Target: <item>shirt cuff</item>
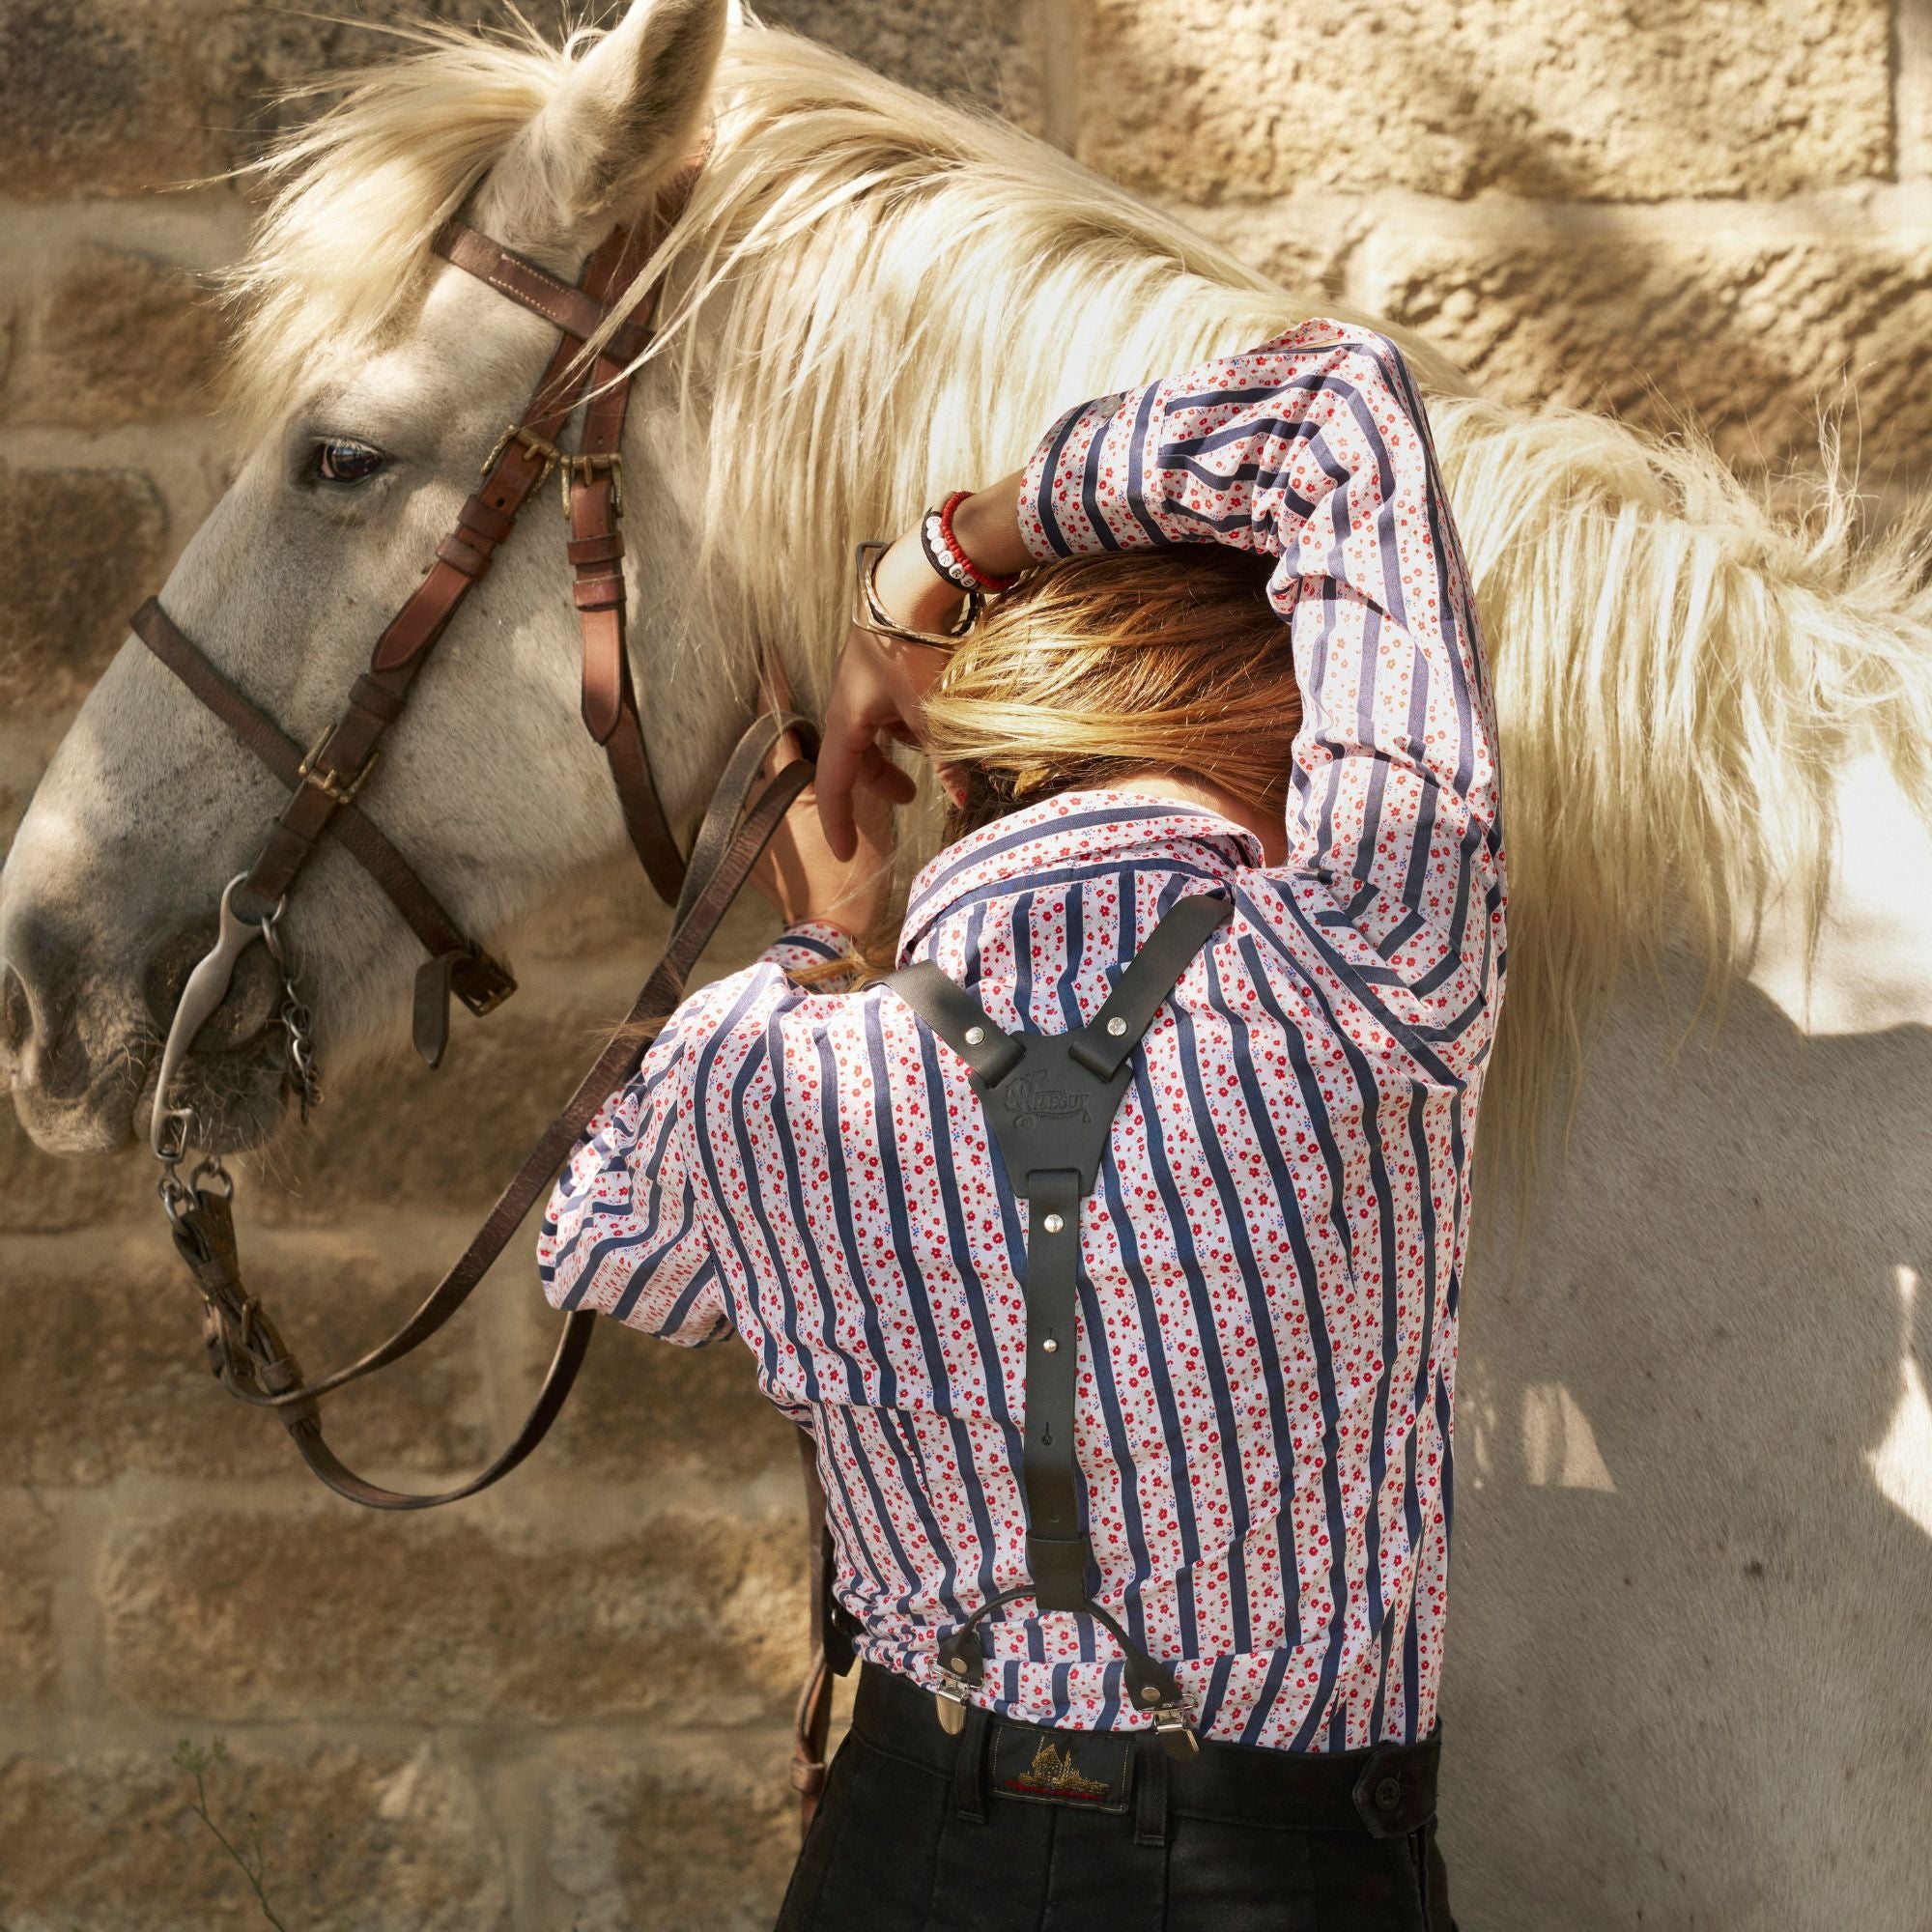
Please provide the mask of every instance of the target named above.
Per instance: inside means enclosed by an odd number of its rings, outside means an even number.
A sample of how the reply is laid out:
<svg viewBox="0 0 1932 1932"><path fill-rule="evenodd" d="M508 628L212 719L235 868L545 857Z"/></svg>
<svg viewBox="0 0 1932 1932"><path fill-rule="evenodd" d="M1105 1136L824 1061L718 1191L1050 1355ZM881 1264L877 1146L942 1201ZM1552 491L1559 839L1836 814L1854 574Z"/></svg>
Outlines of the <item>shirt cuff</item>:
<svg viewBox="0 0 1932 1932"><path fill-rule="evenodd" d="M1061 417L1036 448L1025 469L1018 508L1019 532L1031 554L1038 560L1104 550L1145 548L1166 540L1138 497L1145 466L1133 445L1147 431L1154 384L1144 389L1119 392L1080 404Z"/></svg>
<svg viewBox="0 0 1932 1932"><path fill-rule="evenodd" d="M822 921L804 921L786 927L761 956L764 961L775 964L788 974L802 968L821 965L828 961L856 958L856 944L852 937L838 925Z"/></svg>

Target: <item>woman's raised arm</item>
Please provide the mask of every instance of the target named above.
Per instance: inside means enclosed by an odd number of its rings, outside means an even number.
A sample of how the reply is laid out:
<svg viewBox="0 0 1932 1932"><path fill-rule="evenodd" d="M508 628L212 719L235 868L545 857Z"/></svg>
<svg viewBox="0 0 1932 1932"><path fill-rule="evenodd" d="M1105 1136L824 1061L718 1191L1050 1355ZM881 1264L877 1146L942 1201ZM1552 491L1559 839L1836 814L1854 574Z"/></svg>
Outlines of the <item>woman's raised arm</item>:
<svg viewBox="0 0 1932 1932"><path fill-rule="evenodd" d="M1219 543L1276 558L1268 595L1290 628L1304 717L1293 743L1287 863L1269 869L1268 923L1327 999L1367 1012L1428 1079L1458 1080L1485 1050L1502 978L1505 896L1495 724L1480 627L1420 397L1396 344L1367 327L1317 318L1251 351L1070 410L1041 441L1025 471L1017 504L1019 530L1033 557L1188 543Z"/></svg>

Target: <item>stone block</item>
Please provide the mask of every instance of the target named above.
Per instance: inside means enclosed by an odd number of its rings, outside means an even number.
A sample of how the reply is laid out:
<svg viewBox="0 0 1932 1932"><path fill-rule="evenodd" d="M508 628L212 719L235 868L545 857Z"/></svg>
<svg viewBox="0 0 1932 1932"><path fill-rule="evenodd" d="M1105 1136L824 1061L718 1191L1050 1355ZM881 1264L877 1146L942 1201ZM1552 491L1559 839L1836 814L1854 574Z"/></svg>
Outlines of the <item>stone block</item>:
<svg viewBox="0 0 1932 1932"><path fill-rule="evenodd" d="M339 1747L274 1752L250 1741L204 1775L209 1816L243 1849L251 1811L259 1822L266 1860L265 1891L280 1924L321 1928L411 1928L411 1932L505 1932L511 1923L508 1861L464 1768L436 1747L368 1749ZM15 1932L208 1932L264 1925L263 1911L245 1879L193 1809L195 1782L172 1763L172 1745L157 1733L152 1745L95 1752L0 1757L0 1922Z"/></svg>
<svg viewBox="0 0 1932 1932"><path fill-rule="evenodd" d="M761 19L821 40L882 72L927 92L965 98L1034 125L1039 113L1039 86L1024 0L775 0L756 9ZM499 0L361 0L353 18L317 16L264 7L234 7L214 21L200 47L200 67L210 98L226 104L230 156L242 160L259 153L270 137L313 111L300 102L275 99L289 88L351 67L393 57L398 45L382 29L435 19L459 24L500 24ZM532 17L552 33L555 22L539 10Z"/></svg>
<svg viewBox="0 0 1932 1932"><path fill-rule="evenodd" d="M204 175L217 160L205 130L200 91L189 72L188 50L198 7L176 0L14 0L0 14L0 95L8 108L0 123L0 178L10 195L28 198L135 193Z"/></svg>
<svg viewBox="0 0 1932 1932"><path fill-rule="evenodd" d="M798 1462L797 1430L758 1392L754 1356L731 1334L697 1350L674 1346L601 1320L591 1355L541 1455L554 1459L555 1470L609 1480L688 1480L707 1489L766 1478L781 1486L793 1482ZM526 1292L531 1314L526 1378L531 1388L554 1342L558 1319L543 1301L531 1268Z"/></svg>
<svg viewBox="0 0 1932 1932"><path fill-rule="evenodd" d="M556 1926L582 1932L763 1932L773 1924L797 1850L797 1811L786 1775L790 1736L777 1731L720 1741L655 1733L647 1751L626 1756L605 1745L571 1750L570 1762L548 1779L552 1824L546 1847L550 1881L560 1897Z"/></svg>
<svg viewBox="0 0 1932 1932"><path fill-rule="evenodd" d="M999 112L1037 132L1044 113L1043 85L1037 43L1029 33L1024 0L770 0L756 10L766 24L789 28L822 42L895 80L937 97L962 99Z"/></svg>
<svg viewBox="0 0 1932 1932"><path fill-rule="evenodd" d="M149 1713L202 1714L210 1722L277 1717L447 1719L524 1717L549 1721L649 1718L693 1724L774 1723L784 1719L804 1666L803 1542L761 1522L686 1514L625 1515L613 1529L585 1484L525 1495L543 1520L541 1536L479 1520L374 1518L329 1503L300 1515L213 1513L129 1525L112 1538L98 1574L108 1693Z"/></svg>
<svg viewBox="0 0 1932 1932"><path fill-rule="evenodd" d="M0 709L12 714L53 710L72 704L86 692L127 635L128 616L160 577L167 522L160 497L148 476L127 469L33 469L0 467L0 555L8 558L8 595L0 605Z"/></svg>
<svg viewBox="0 0 1932 1932"><path fill-rule="evenodd" d="M55 1158L35 1148L17 1122L11 1102L0 1094L0 1285L12 1284L14 1262L5 1242L11 1234L40 1235L99 1226L121 1220L145 1220L156 1211L153 1165L132 1154L110 1158ZM160 1223L150 1224L157 1234Z"/></svg>
<svg viewBox="0 0 1932 1932"><path fill-rule="evenodd" d="M221 337L220 322L212 302L185 271L135 255L92 248L81 256L45 294L33 314L8 410L15 421L90 429L125 423L144 423L204 412L211 405L208 388L216 372Z"/></svg>
<svg viewBox="0 0 1932 1932"><path fill-rule="evenodd" d="M1174 214L1245 263L1270 276L1294 298L1313 306L1345 291L1349 257L1373 227L1374 217L1370 205L1340 193L1291 197L1264 203L1213 203L1200 207L1167 204Z"/></svg>
<svg viewBox="0 0 1932 1932"><path fill-rule="evenodd" d="M1903 179L1922 179L1932 174L1932 0L1899 0L1895 15L1894 39L1897 58L1896 91L1898 175Z"/></svg>
<svg viewBox="0 0 1932 1932"><path fill-rule="evenodd" d="M215 112L211 115L231 164L256 158L274 136L314 117L316 101L291 93L331 74L401 58L412 50L389 30L440 22L464 25L502 25L505 15L501 0L356 0L353 6L306 10L229 0L210 19L196 45L197 85ZM554 34L556 10L536 9L530 17Z"/></svg>
<svg viewBox="0 0 1932 1932"><path fill-rule="evenodd" d="M4 1248L5 1299L0 1302L0 1412L8 1417L12 1468L20 1479L58 1485L94 1485L131 1471L226 1479L298 1474L301 1466L279 1420L233 1401L211 1378L200 1339L200 1300L170 1244L157 1207L151 1222L118 1235L14 1241ZM245 1231L242 1248L249 1278L306 1372L317 1375L355 1358L402 1322L433 1284L419 1253L355 1235L295 1237ZM327 1438L352 1466L409 1471L415 1481L479 1467L495 1447L476 1371L473 1333L460 1322L403 1362L327 1404Z"/></svg>
<svg viewBox="0 0 1932 1932"><path fill-rule="evenodd" d="M1859 450L1867 484L1881 488L1895 469L1922 474L1932 427L1932 391L1925 383L1925 344L1932 333L1932 235L1823 234L1747 218L1721 232L1592 222L1566 228L1526 222L1463 235L1391 225L1369 240L1355 265L1355 296L1371 309L1426 335L1493 394L1532 406L1547 402L1606 409L1653 428L1669 429L1687 410L1742 469L1817 460L1815 399L1845 410L1847 454Z"/></svg>
<svg viewBox="0 0 1932 1932"><path fill-rule="evenodd" d="M1889 0L1636 0L1619 7L1551 7L1543 0L1454 0L1421 9L1405 0L1370 0L1340 13L1314 0L1083 0L1078 154L1106 174L1195 202L1287 193L1323 184L1363 188L1401 186L1461 198L1491 190L1567 199L1645 200L1683 195L1776 196L1891 173Z"/></svg>
<svg viewBox="0 0 1932 1932"><path fill-rule="evenodd" d="M25 1703L43 1696L53 1685L57 1666L53 1616L57 1526L46 1507L24 1490L0 1490L0 1708Z"/></svg>
<svg viewBox="0 0 1932 1932"><path fill-rule="evenodd" d="M413 1057L386 1060L327 1082L327 1098L305 1131L291 1130L271 1152L263 1183L249 1185L249 1203L264 1215L293 1224L337 1223L369 1206L385 1204L480 1218L587 1068L657 957L657 944L634 939L619 951L568 961L507 951L519 973L520 991L508 1004L479 1022L456 1008L451 1047L443 1066L432 1075ZM749 903L712 949L692 983L743 965L763 934L763 922ZM527 1259L535 1231L521 1246Z"/></svg>

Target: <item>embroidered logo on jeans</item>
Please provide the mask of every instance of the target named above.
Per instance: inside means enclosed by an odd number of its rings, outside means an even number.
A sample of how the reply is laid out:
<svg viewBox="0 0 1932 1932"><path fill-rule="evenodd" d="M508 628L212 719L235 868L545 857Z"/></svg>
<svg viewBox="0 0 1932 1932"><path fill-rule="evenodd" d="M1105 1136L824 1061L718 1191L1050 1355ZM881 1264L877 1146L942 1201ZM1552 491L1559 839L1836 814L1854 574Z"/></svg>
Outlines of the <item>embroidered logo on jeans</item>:
<svg viewBox="0 0 1932 1932"><path fill-rule="evenodd" d="M1002 1781L999 1788L1036 1796L1086 1800L1105 1799L1111 1789L1107 1783L1086 1777L1077 1771L1070 1750L1057 1748L1050 1738L1042 1737L1030 1767L1016 1776Z"/></svg>

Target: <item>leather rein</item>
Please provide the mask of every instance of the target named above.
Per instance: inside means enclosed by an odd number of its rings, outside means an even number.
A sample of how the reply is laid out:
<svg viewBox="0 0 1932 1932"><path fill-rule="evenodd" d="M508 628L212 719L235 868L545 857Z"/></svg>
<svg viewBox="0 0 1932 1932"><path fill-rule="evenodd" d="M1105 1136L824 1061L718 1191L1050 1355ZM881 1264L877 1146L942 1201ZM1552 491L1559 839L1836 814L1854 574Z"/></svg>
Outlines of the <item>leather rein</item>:
<svg viewBox="0 0 1932 1932"><path fill-rule="evenodd" d="M560 1410L586 1354L598 1316L570 1312L531 1409L510 1443L471 1480L434 1494L388 1490L348 1469L323 1436L322 1399L411 1354L455 1316L507 1244L604 1101L638 1069L647 1038L678 1004L687 977L813 769L797 759L760 786L762 764L787 730L811 744L808 722L774 705L747 729L730 754L687 859L679 850L656 789L627 654L621 451L633 365L651 340L655 288L589 357L582 352L639 269L683 211L696 168L665 188L648 222L612 231L572 287L458 219L446 223L432 242L436 254L554 324L560 339L521 420L504 432L420 582L384 630L338 720L304 752L222 673L151 598L131 619L135 635L291 792L250 867L223 890L216 943L184 983L161 1060L150 1134L175 1244L204 1298L203 1337L212 1371L237 1400L277 1412L310 1472L339 1495L370 1508L402 1512L449 1504L492 1487L531 1455ZM419 672L523 511L553 473L560 471L582 646L582 721L607 756L628 835L655 893L675 910L668 946L613 1037L532 1148L460 1257L403 1325L365 1355L325 1376L305 1377L260 1301L244 1289L232 1207L234 1181L212 1152L181 1179L196 1125L191 1108L171 1104L172 1086L198 1035L227 994L238 959L260 939L284 977L290 1080L305 1112L318 1094L306 1014L279 928L289 895L325 837L333 838L390 901L425 949L412 1002L412 1039L434 1068L446 1048L450 996L484 1015L517 990L511 975L461 927L356 801ZM810 1435L800 1432L811 1521L812 1671L799 1703L792 1776L809 1819L822 1781L830 1699L824 1580L827 1537ZM583 417L576 450L558 444L578 410Z"/></svg>

